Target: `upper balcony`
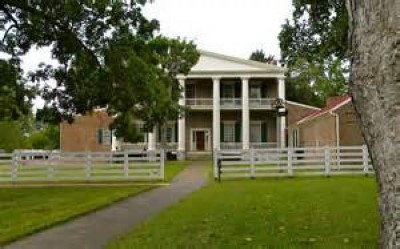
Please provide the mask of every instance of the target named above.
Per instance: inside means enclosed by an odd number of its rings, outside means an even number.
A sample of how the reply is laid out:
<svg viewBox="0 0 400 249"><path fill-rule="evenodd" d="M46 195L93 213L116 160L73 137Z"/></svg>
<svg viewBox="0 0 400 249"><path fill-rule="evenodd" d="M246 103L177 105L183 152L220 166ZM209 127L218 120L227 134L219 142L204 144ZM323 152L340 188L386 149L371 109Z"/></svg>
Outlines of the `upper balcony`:
<svg viewBox="0 0 400 249"><path fill-rule="evenodd" d="M213 110L213 98L186 98L186 106L194 110ZM250 98L249 101L249 109L263 109L270 110L275 109L276 98ZM242 108L242 98L220 98L220 109L225 110L230 110L230 109L234 110Z"/></svg>
<svg viewBox="0 0 400 249"><path fill-rule="evenodd" d="M250 79L248 85L249 107L251 109L260 109L271 110L275 108L276 99L278 98L278 80L274 79ZM213 110L213 81L210 79L187 79L185 83L185 90L186 106L194 110ZM220 109L225 110L238 110L242 109L242 83L241 79L220 79L219 89Z"/></svg>

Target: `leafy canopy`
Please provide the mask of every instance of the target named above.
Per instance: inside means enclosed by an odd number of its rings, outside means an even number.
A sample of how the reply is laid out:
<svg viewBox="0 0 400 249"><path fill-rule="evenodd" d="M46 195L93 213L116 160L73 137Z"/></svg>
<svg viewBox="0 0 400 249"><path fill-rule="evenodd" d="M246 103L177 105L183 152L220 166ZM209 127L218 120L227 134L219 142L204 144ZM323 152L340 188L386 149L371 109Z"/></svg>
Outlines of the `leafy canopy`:
<svg viewBox="0 0 400 249"><path fill-rule="evenodd" d="M52 57L60 63L57 67L43 63L39 70L30 74L30 80L35 82L56 80L56 87L47 86L42 89L42 97L46 100L48 107L59 112L62 117L72 120L74 115L89 112L96 108L106 108L109 113L117 116L114 126L120 128L128 116L146 121L148 128L179 116L180 108L177 103L181 90L175 76L179 74L186 74L197 61L199 56L194 44L180 39L169 39L158 34L159 24L158 20L148 20L141 12L146 0L119 1L99 0L71 0L67 1L51 0L37 0L23 1L5 0L0 3L0 13L3 17L0 26L1 51L7 53L16 62L33 47L52 46ZM124 138L124 130L120 129L116 133Z"/></svg>
<svg viewBox="0 0 400 249"><path fill-rule="evenodd" d="M348 16L345 4L345 0L328 0L324 1L314 0L293 0L294 11L293 12L292 21L286 20L279 37L282 54L282 61L287 65L288 69L287 94L289 99L313 105L322 105L328 96L341 95L347 92L347 87L348 81L347 77L348 71L347 59L348 39Z"/></svg>

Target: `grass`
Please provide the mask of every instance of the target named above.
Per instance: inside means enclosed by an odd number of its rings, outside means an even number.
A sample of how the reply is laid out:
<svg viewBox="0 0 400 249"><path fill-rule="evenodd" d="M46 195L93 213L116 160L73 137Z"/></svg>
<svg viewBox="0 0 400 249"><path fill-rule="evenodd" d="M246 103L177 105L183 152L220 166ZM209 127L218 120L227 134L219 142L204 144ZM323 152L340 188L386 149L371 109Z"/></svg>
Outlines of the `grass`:
<svg viewBox="0 0 400 249"><path fill-rule="evenodd" d="M170 161L166 163L165 168L165 181L169 182L170 181L176 176L186 167L188 163L184 161Z"/></svg>
<svg viewBox="0 0 400 249"><path fill-rule="evenodd" d="M6 188L0 189L0 245L10 242L19 238L66 221L70 219L90 212L114 203L130 196L132 196L154 187L155 186L147 186L99 187L88 186L84 187L73 187L13 188ZM186 162L176 162L167 162L165 170L166 181L170 181L185 168Z"/></svg>
<svg viewBox="0 0 400 249"><path fill-rule="evenodd" d="M378 221L376 184L372 178L358 177L336 177L332 178L305 178L232 181L213 183L151 219L125 236L111 243L108 249L138 248L280 248L377 248L378 234Z"/></svg>
<svg viewBox="0 0 400 249"><path fill-rule="evenodd" d="M136 186L134 187L75 187L29 188L8 188L0 189L0 245L14 240L24 236L65 221L72 218L89 212L116 202L127 197L132 196L151 188L147 186Z"/></svg>

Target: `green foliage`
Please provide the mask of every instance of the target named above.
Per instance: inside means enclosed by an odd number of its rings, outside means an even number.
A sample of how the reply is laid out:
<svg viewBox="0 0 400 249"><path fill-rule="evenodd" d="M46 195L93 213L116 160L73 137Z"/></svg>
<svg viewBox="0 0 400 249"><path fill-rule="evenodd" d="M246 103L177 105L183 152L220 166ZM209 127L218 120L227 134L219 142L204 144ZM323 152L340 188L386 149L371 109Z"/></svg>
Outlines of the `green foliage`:
<svg viewBox="0 0 400 249"><path fill-rule="evenodd" d="M146 121L149 127L178 117L180 109L177 103L181 90L175 76L188 73L191 67L197 62L199 55L194 44L178 39L169 39L158 35L159 21L146 19L141 11L147 0L117 1L61 1L57 0L39 1L23 1L5 0L0 3L0 13L7 17L0 25L0 31L3 35L0 50L18 59L34 46L40 47L52 46L52 56L61 64L56 67L44 64L35 72L30 74L30 80L37 82L52 79L56 80L57 84L56 88L48 86L42 89L42 96L50 107L57 110L62 117L71 121L76 114L84 114L96 108L106 108L111 115L116 115L118 119L124 120L127 116ZM120 136L125 136L125 131L119 131Z"/></svg>
<svg viewBox="0 0 400 249"><path fill-rule="evenodd" d="M251 60L266 63L276 63L275 57L272 55L266 56L264 51L262 49L260 50L257 49L256 51L252 52L252 53L249 58Z"/></svg>
<svg viewBox="0 0 400 249"><path fill-rule="evenodd" d="M12 64L10 61L2 60L0 58L0 71L1 75L0 80L0 120L16 120L29 113L30 112L31 104L30 102L33 96L32 90L25 86L25 81L22 80L17 66Z"/></svg>
<svg viewBox="0 0 400 249"><path fill-rule="evenodd" d="M24 136L21 122L17 121L1 121L0 124L0 149L2 149L8 152L11 152L16 149L25 149L29 147L29 145L26 140L25 136Z"/></svg>
<svg viewBox="0 0 400 249"><path fill-rule="evenodd" d="M43 130L36 131L29 135L28 139L27 137L27 142L30 146L33 149L48 150L52 150L59 149L60 144L60 140L59 127L54 125L45 125L45 127L41 129Z"/></svg>
<svg viewBox="0 0 400 249"><path fill-rule="evenodd" d="M348 16L345 4L345 0L329 0L325 1L305 0L293 0L294 11L292 21L287 20L283 26L279 37L282 54L282 62L286 64L288 68L288 76L287 93L288 99L312 105L320 106L324 104L328 96L342 95L347 92L348 84L348 71L347 60L348 38Z"/></svg>

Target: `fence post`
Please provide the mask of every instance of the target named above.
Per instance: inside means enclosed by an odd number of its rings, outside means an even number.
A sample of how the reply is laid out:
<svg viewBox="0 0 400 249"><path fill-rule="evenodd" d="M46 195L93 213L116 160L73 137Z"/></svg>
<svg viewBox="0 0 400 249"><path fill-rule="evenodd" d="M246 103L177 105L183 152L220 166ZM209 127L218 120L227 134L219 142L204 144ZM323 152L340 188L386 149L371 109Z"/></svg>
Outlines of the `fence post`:
<svg viewBox="0 0 400 249"><path fill-rule="evenodd" d="M125 150L124 153L124 162L123 160L124 168L124 174L125 178L128 178L129 176L129 155L127 150Z"/></svg>
<svg viewBox="0 0 400 249"><path fill-rule="evenodd" d="M91 152L87 152L86 161L86 166L85 164L86 170L86 177L87 181L90 181L91 176L91 172L92 160Z"/></svg>
<svg viewBox="0 0 400 249"><path fill-rule="evenodd" d="M288 173L291 178L293 175L293 148L288 148Z"/></svg>
<svg viewBox="0 0 400 249"><path fill-rule="evenodd" d="M53 180L54 178L54 173L53 158L52 152L49 152L48 155L48 178L49 180Z"/></svg>
<svg viewBox="0 0 400 249"><path fill-rule="evenodd" d="M328 178L330 176L331 172L330 166L331 162L331 160L330 151L328 146L326 146L324 150L325 157L324 155L325 161L325 174Z"/></svg>
<svg viewBox="0 0 400 249"><path fill-rule="evenodd" d="M14 152L13 155L12 164L11 175L12 181L14 184L17 180L18 170L18 162L19 158L18 156L18 152Z"/></svg>
<svg viewBox="0 0 400 249"><path fill-rule="evenodd" d="M163 181L165 178L165 153L164 149L161 149L160 152L160 176Z"/></svg>
<svg viewBox="0 0 400 249"><path fill-rule="evenodd" d="M369 170L369 160L368 149L366 145L364 145L362 146L363 158L363 167L365 175L368 176Z"/></svg>
<svg viewBox="0 0 400 249"><path fill-rule="evenodd" d="M255 179L255 167L254 163L255 157L255 153L254 149L250 149L249 152L250 169L250 177L251 179Z"/></svg>

